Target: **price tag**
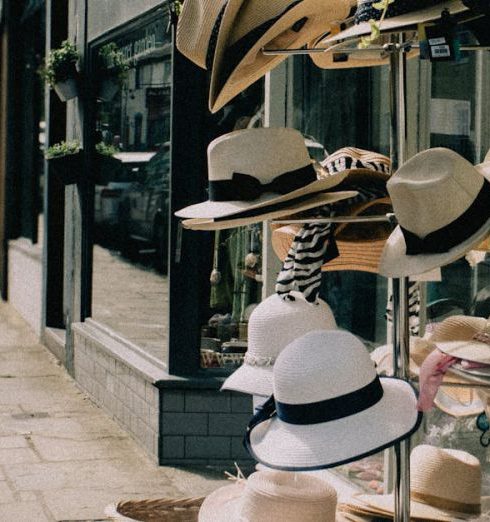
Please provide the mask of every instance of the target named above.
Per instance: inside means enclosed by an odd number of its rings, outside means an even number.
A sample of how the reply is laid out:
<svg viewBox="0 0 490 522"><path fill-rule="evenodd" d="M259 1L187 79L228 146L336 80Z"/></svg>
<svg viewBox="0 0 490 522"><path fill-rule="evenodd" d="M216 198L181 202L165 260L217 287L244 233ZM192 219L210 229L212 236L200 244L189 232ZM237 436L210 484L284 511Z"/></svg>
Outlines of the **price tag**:
<svg viewBox="0 0 490 522"><path fill-rule="evenodd" d="M457 26L455 22L447 11L443 11L440 22L422 25L419 29L420 49L420 54L422 59L428 59L432 61L456 61L460 59L460 43L457 31Z"/></svg>

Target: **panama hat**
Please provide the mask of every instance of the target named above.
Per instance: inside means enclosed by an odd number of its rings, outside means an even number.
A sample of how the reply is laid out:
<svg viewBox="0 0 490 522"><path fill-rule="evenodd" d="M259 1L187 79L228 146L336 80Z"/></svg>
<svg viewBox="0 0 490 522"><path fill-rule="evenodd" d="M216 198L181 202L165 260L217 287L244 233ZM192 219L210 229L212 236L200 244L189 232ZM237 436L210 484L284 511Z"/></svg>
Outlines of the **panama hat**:
<svg viewBox="0 0 490 522"><path fill-rule="evenodd" d="M215 112L285 59L287 55L263 55L262 48L274 48L285 49L302 47L318 35L325 32L333 21L345 19L353 4L353 0L333 0L326 3L322 0L267 0L250 0L241 4L240 8L227 15L228 6L224 12L223 21L232 20L228 25L219 27L213 62L209 98L209 109Z"/></svg>
<svg viewBox="0 0 490 522"><path fill-rule="evenodd" d="M206 497L200 509L198 518L198 522L270 522L274 521L289 522L333 522L344 520L341 514L336 515L337 497L336 490L326 481L314 476L270 470L253 472L246 480L242 479L232 485L221 487Z"/></svg>
<svg viewBox="0 0 490 522"><path fill-rule="evenodd" d="M386 242L380 263L380 273L388 277L401 277L423 273L450 263L463 256L490 234L490 163L474 166L454 151L443 148L433 148L417 154L409 160L392 176L387 185L398 224Z"/></svg>
<svg viewBox="0 0 490 522"><path fill-rule="evenodd" d="M254 458L268 467L286 470L311 470L333 467L359 459L384 449L410 436L420 425L422 414L416 410L417 395L410 383L400 379L376 376L375 367L364 344L355 336L347 331L335 330L317 330L307 334L289 344L279 355L273 369L273 394L252 419L248 427L245 442L247 449Z"/></svg>
<svg viewBox="0 0 490 522"><path fill-rule="evenodd" d="M466 519L477 516L481 511L481 468L479 460L474 456L465 451L460 450L440 448L423 444L413 448L410 457L410 506L411 518L435 521L450 522L456 519ZM360 506L374 514L392 515L394 508L394 495L361 495L354 497L354 501L358 499Z"/></svg>
<svg viewBox="0 0 490 522"><path fill-rule="evenodd" d="M324 69L337 69L380 66L389 64L390 58L390 54L386 51L379 48L389 42L389 36L385 35L380 35L376 42L377 49L359 49L357 41L341 42L330 46L322 42L327 37L324 35L309 43L308 49L325 49L325 52L313 52L309 54L310 58L317 67ZM406 54L407 59L416 58L419 54L419 48L412 48ZM410 32L405 35L406 42L415 39L416 33Z"/></svg>
<svg viewBox="0 0 490 522"><path fill-rule="evenodd" d="M473 389L463 386L459 387L455 384L470 384L471 380L460 376L449 369L443 379L443 383L452 385L440 387L434 399L434 403L436 407L445 413L454 417L474 416L479 414L484 408L484 404ZM435 349L435 345L431 341L431 337L425 338L420 338L414 336L410 338L410 348L409 371L412 378L418 378L420 373L420 367L428 355ZM393 375L393 347L390 343L376 348L370 355L372 360L375 362L378 374L390 376Z"/></svg>
<svg viewBox="0 0 490 522"><path fill-rule="evenodd" d="M417 25L435 21L441 18L441 14L446 8L451 15L457 15L469 10L461 0L396 0L390 5L384 20L378 24L381 32L394 32L402 30L417 29ZM375 1L367 0L358 0L358 9L355 16L356 24L334 35L328 36L322 41L322 45L327 45L342 40L353 38L357 38L371 33L371 28L370 19L379 19L381 15L382 11L374 8Z"/></svg>
<svg viewBox="0 0 490 522"><path fill-rule="evenodd" d="M242 213L266 207L268 212L283 208L285 202L295 202L304 201L310 196L333 188L343 180L345 175L318 177L324 169L313 164L301 133L292 128L253 128L235 131L224 135L212 141L208 147L209 200L204 202L188 206L176 212L176 216L185 218L210 219L230 217L248 217ZM336 198L349 197L353 193L347 193Z"/></svg>
<svg viewBox="0 0 490 522"><path fill-rule="evenodd" d="M313 330L324 329L337 329L334 315L326 302L320 299L315 303L308 303L300 292L291 292L293 300L284 299L277 294L270 295L258 305L251 314L248 325L248 346L243 365L227 378L221 390L234 390L246 393L268 397L273 393L272 380L272 369L275 361L282 350L292 341Z"/></svg>

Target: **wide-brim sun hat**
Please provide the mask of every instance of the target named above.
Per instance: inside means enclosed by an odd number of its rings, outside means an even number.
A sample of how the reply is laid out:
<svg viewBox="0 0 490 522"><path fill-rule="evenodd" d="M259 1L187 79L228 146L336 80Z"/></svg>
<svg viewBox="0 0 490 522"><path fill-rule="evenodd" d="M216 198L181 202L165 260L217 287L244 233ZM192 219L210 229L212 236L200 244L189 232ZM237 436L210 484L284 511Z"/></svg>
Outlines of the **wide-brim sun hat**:
<svg viewBox="0 0 490 522"><path fill-rule="evenodd" d="M274 365L273 376L274 395L266 401L261 410L251 419L244 442L250 454L261 463L271 468L293 471L329 468L353 461L378 452L408 437L418 429L423 415L416 409L417 395L410 383L401 379L378 377L373 363L366 348L358 338L347 331L335 330L317 330L295 340L282 351Z"/></svg>
<svg viewBox="0 0 490 522"><path fill-rule="evenodd" d="M443 377L443 384L450 384L450 386L441 386L438 391L434 399L434 403L436 407L445 413L454 417L476 416L484 410L484 403L474 390L465 385L471 384L471 380L460 376L450 370ZM427 356L435 349L435 345L428 339L416 337L410 337L410 350L409 371L412 378L419 378L420 367ZM378 374L391 376L393 373L393 346L387 344L376 348L370 355L376 365ZM462 386L455 386L462 383Z"/></svg>
<svg viewBox="0 0 490 522"><path fill-rule="evenodd" d="M387 17L381 22L377 22L381 33L387 32L387 33L410 29L416 30L418 25L439 20L443 11L447 9L451 15L458 15L469 10L461 0L432 1L430 6L423 2L413 2L413 0L395 0L395 4L391 4L395 10L398 4L403 5L403 14ZM356 38L370 34L372 29L369 21L363 21L333 35L329 35L322 41L322 45L330 45L338 41ZM359 2L361 7L365 4L371 4L374 2L363 2ZM381 15L381 11L376 11Z"/></svg>
<svg viewBox="0 0 490 522"><path fill-rule="evenodd" d="M432 148L417 154L409 160L392 176L387 185L398 224L387 240L380 262L380 273L387 277L404 277L423 273L448 264L458 259L471 250L490 234L490 164L473 165L454 151L443 148Z"/></svg>
<svg viewBox="0 0 490 522"><path fill-rule="evenodd" d="M308 303L300 292L291 292L290 299L285 299L277 294L273 294L262 301L254 310L249 318L247 338L248 346L243 365L227 378L222 386L222 390L232 390L250 394L268 397L273 393L272 379L273 375L273 366L281 351L291 342L312 330L325 329L336 329L337 325L333 314L327 303L321 299L314 303Z"/></svg>
<svg viewBox="0 0 490 522"><path fill-rule="evenodd" d="M262 48L279 49L299 48L327 30L332 22L345 19L355 3L351 0L336 0L326 3L322 0L299 0L292 2L288 0L250 0L228 15L226 7L222 20L229 23L219 28L213 60L209 98L209 109L214 113L285 59L287 55L264 55Z"/></svg>
<svg viewBox="0 0 490 522"><path fill-rule="evenodd" d="M346 270L363 271L373 273L379 273L379 262L387 238L391 232L392 226L387 222L377 222L373 223L345 223L335 228L335 240L340 255L321 266L321 270L326 272ZM294 239L300 230L302 225L291 224L283 226L272 225L273 230L271 238L272 247L280 260L284 261ZM380 198L364 204L352 206L346 215L351 217L358 216L381 215L392 213L392 207L389 198Z"/></svg>
<svg viewBox="0 0 490 522"><path fill-rule="evenodd" d="M312 194L298 202L295 200L284 202L278 210L277 205L264 206L250 211L239 212L230 217L219 218L215 219L186 219L182 221L182 227L192 230L212 231L228 229L252 224L263 221L290 217L295 214L353 197L358 193L354 191L333 191L329 192Z"/></svg>
<svg viewBox="0 0 490 522"><path fill-rule="evenodd" d="M200 509L198 518L199 522L270 522L274 521L289 522L333 522L343 520L342 515L336 516L337 494L334 488L325 481L316 477L269 470L253 472L247 480L243 479L232 485L221 487L206 497Z"/></svg>
<svg viewBox="0 0 490 522"><path fill-rule="evenodd" d="M175 213L176 217L202 219L206 220L229 217L245 217L242 213L256 210L265 207L272 211L283 208L287 202L304 202L309 196L332 189L342 181L347 174L340 173L336 176L322 176L324 168L313 163L310 157L302 135L299 131L291 128L254 128L234 131L212 141L208 147L208 180L209 200L188 206ZM277 204L277 208L270 207Z"/></svg>
<svg viewBox="0 0 490 522"><path fill-rule="evenodd" d="M448 449L422 444L413 449L410 456L410 516L419 519L446 522L458 519L466 519L478 516L481 511L481 468L479 460L474 456L465 451L452 449ZM359 495L359 501L385 515L393 514L394 504L394 495Z"/></svg>

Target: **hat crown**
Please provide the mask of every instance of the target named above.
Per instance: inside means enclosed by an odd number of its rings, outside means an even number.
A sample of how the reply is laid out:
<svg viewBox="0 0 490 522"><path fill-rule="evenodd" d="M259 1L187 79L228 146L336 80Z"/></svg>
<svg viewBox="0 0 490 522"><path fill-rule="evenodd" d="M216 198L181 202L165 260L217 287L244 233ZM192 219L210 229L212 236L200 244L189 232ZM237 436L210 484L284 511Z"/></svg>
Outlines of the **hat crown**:
<svg viewBox="0 0 490 522"><path fill-rule="evenodd" d="M331 399L354 392L370 384L376 377L375 367L364 344L355 336L349 332L338 330L318 330L309 333L292 342L282 351L277 360L273 370L274 384L274 396L277 401L289 404L307 404Z"/></svg>
<svg viewBox="0 0 490 522"><path fill-rule="evenodd" d="M251 128L232 132L219 137L210 143L208 147L208 175L210 181L227 180L232 179L234 173L246 174L255 177L264 184L270 182L279 175L308 166L311 162L302 134L294 129L288 128Z"/></svg>
<svg viewBox="0 0 490 522"><path fill-rule="evenodd" d="M264 300L255 308L250 317L248 328L248 344L247 355L262 358L271 358L271 363L275 360L282 350L291 342L312 330L323 329L333 329L337 327L332 311L326 302L320 299L315 303L309 303L297 292L291 292L295 300L284 299L275 293Z"/></svg>
<svg viewBox="0 0 490 522"><path fill-rule="evenodd" d="M484 178L472 164L455 152L445 148L435 148L426 150L416 155L405 163L388 181L387 186L399 224L406 229L422 238L429 234L449 224L462 215L474 202L483 185Z"/></svg>
<svg viewBox="0 0 490 522"><path fill-rule="evenodd" d="M256 522L269 522L273 520L279 520L283 522L296 522L300 520L304 522L335 522L337 495L335 489L326 482L316 477L278 471L258 471L250 475L247 481L240 510L240 520L252 520Z"/></svg>
<svg viewBox="0 0 490 522"><path fill-rule="evenodd" d="M412 450L410 459L411 479L410 490L418 494L417 498L422 500L423 495L445 499L454 503L479 505L481 492L481 467L477 458L465 451L439 448L428 445L419 445Z"/></svg>

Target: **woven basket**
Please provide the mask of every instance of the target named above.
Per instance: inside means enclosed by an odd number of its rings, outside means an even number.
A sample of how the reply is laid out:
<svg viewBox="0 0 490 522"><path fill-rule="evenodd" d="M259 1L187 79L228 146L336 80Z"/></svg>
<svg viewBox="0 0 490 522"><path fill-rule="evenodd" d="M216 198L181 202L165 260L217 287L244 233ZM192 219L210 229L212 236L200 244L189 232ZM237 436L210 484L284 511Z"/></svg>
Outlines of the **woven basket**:
<svg viewBox="0 0 490 522"><path fill-rule="evenodd" d="M111 520L122 522L157 522L197 522L199 509L205 497L192 497L194 498L172 499L134 500L122 501L116 504L109 505L105 510L105 515Z"/></svg>

